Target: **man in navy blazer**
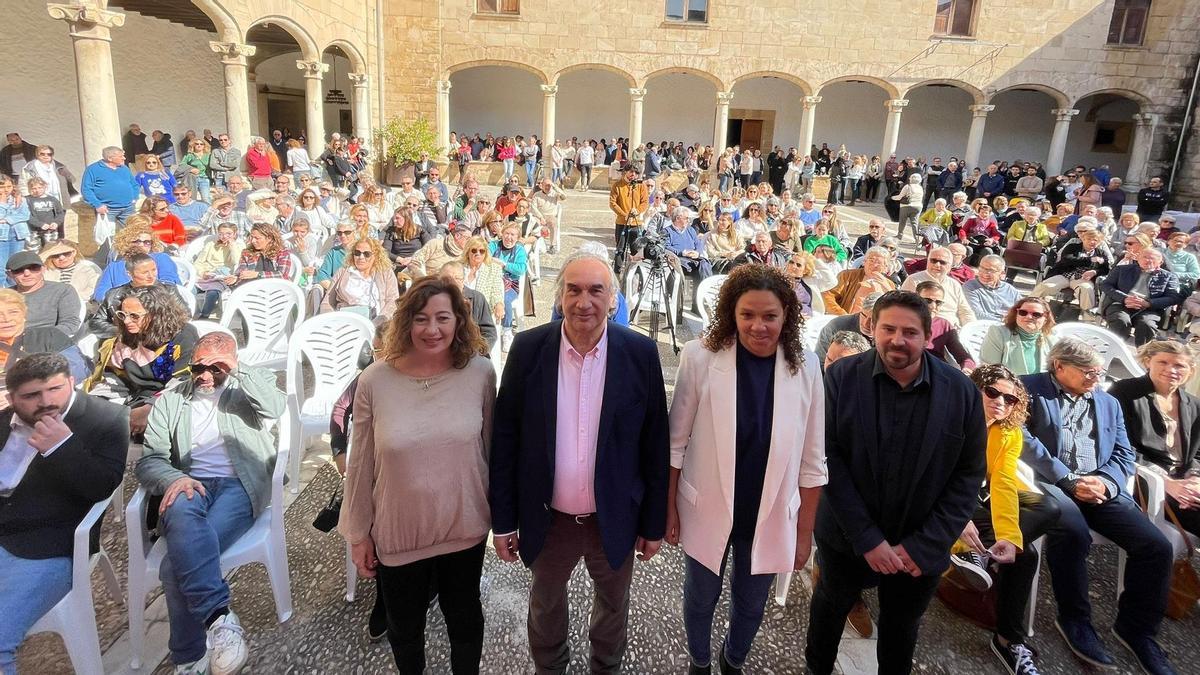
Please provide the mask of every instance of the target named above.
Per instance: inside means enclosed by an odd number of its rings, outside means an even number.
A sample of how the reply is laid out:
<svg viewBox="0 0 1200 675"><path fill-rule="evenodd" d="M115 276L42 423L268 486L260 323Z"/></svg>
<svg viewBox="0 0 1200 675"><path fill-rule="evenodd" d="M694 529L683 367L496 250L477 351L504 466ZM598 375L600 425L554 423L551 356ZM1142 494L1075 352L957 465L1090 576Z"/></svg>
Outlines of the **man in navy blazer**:
<svg viewBox="0 0 1200 675"><path fill-rule="evenodd" d="M665 532L669 457L669 435L665 391L657 346L653 341L607 320L615 289L615 279L606 257L582 250L569 257L560 273L555 295L565 318L518 334L508 354L495 409L490 461L490 497L495 548L503 560L513 562L520 556L533 574L528 617L530 650L538 673L564 673L569 663L567 582L582 557L596 590L591 622L591 673L618 673L626 646L629 593L635 548L639 559L648 560L657 552Z"/></svg>
<svg viewBox="0 0 1200 675"><path fill-rule="evenodd" d="M1088 590L1087 557L1094 530L1127 552L1124 580L1113 635L1130 651L1149 674L1175 673L1154 638L1164 614L1174 551L1166 538L1147 518L1128 491L1129 479L1135 474L1135 454L1127 436L1119 401L1095 386L1103 374L1101 359L1092 347L1077 339L1063 338L1049 351L1050 372L1022 377L1030 396L1023 460L1033 469L1046 496L1056 500L1062 513L1058 522L1048 533L1045 554L1058 607L1057 628L1078 658L1097 667L1110 668L1116 665L1092 625Z"/></svg>
<svg viewBox="0 0 1200 675"><path fill-rule="evenodd" d="M1162 324L1165 310L1182 302L1187 296L1187 291L1181 291L1179 279L1173 272L1163 268L1164 256L1159 249L1151 247L1139 253L1137 265L1116 265L1100 284L1104 299L1102 312L1109 330L1124 338L1128 338L1132 327L1135 344L1140 345L1156 338L1158 326Z"/></svg>
<svg viewBox="0 0 1200 675"><path fill-rule="evenodd" d="M810 672L825 675L833 671L845 620L864 587L879 586L880 606L877 656L880 673L909 673L921 619L949 562L949 552L973 513L986 468L987 435L981 394L961 372L924 351L932 320L930 308L916 292L894 291L883 294L872 307L872 329L876 348L832 363L826 374L826 454L829 478L818 510L815 534L820 575L813 594L806 649L806 665Z"/></svg>

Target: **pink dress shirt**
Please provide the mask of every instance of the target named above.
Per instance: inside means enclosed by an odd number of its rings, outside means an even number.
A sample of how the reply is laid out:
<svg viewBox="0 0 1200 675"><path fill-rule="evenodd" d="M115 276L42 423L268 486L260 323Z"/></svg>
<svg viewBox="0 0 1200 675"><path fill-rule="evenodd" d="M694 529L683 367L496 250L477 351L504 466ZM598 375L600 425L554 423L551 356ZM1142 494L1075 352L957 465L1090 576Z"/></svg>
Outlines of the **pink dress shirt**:
<svg viewBox="0 0 1200 675"><path fill-rule="evenodd" d="M607 327L595 347L582 355L572 345L563 331L560 347L557 388L556 453L554 482L551 503L552 508L563 513L579 515L595 513L596 509L594 485L598 432L606 376Z"/></svg>

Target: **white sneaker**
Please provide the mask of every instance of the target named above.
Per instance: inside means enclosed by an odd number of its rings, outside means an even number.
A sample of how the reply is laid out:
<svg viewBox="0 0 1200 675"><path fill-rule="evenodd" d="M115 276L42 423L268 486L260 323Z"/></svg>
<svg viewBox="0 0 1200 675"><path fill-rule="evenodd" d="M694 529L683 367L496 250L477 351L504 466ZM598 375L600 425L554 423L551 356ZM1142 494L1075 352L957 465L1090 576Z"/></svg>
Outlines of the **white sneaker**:
<svg viewBox="0 0 1200 675"><path fill-rule="evenodd" d="M509 328L504 330L501 339L501 346L502 352L507 353L509 350L514 339L513 329Z"/></svg>
<svg viewBox="0 0 1200 675"><path fill-rule="evenodd" d="M239 673L248 660L248 648L242 628L236 615L231 611L218 619L208 630L207 644L209 649L208 657L212 675L231 675Z"/></svg>
<svg viewBox="0 0 1200 675"><path fill-rule="evenodd" d="M174 675L208 675L209 658L207 654L199 660L189 663L176 665L174 671Z"/></svg>

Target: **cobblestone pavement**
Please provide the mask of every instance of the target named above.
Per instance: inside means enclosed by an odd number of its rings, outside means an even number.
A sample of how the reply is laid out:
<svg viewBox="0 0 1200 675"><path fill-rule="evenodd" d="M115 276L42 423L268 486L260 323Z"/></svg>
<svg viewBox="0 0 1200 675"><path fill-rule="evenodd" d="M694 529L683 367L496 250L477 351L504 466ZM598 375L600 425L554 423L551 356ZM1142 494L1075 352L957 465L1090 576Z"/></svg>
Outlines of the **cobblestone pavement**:
<svg viewBox="0 0 1200 675"><path fill-rule="evenodd" d="M251 643L252 657L247 673L394 673L389 648L367 642L364 629L374 595L372 583L359 580L355 602L345 602L344 545L339 537L314 531L310 523L336 485L336 474L327 462L328 446L318 442L304 458L303 489L287 509L288 544L295 615L286 624L278 625L264 568L256 565L240 569L232 577L234 608L241 617ZM683 574L682 552L669 546L654 560L636 565L632 592L629 648L624 667L625 673L686 673L687 662L681 610ZM481 583L487 624L482 672L496 675L533 672L528 653L525 626L530 575L523 566L504 564L489 550ZM926 616L916 657L915 672L932 674L1003 673L988 647L989 634L959 620L935 600ZM803 648L811 589L806 573L791 584L785 607L771 602L745 669L747 673L786 674L803 673ZM1109 545L1095 548L1090 559L1096 625L1120 663L1120 673L1135 673L1135 664L1107 633L1115 615L1116 550ZM1040 653L1039 665L1044 673L1073 675L1087 669L1072 657L1053 627L1054 607L1048 576L1043 569L1033 643ZM566 209L563 251L569 251L588 238L611 244L611 217L603 194L595 192L585 195L572 194ZM129 672L124 608L96 593L107 673ZM586 631L591 584L581 565L570 584L572 673L586 673L587 653ZM1195 615L1182 622L1164 621L1161 638L1181 673L1200 673L1194 657L1200 647L1200 618ZM20 652L21 673L45 674L72 672L58 637L43 635L30 639ZM152 622L147 641L147 671L168 675L162 603L158 598L147 613ZM439 610L432 609L428 626L428 673L449 673L448 644ZM839 665L844 673L875 673L873 640L845 639ZM547 257L542 275L547 280L537 287L538 323L548 319L552 281L563 255ZM105 536L124 584L124 526L106 523ZM729 610L727 592L717 613L712 644L720 644ZM668 343L659 343L669 388L678 363ZM863 232L870 211L847 209L852 232ZM699 321L689 316L681 327L680 342L696 337ZM874 609L876 596L868 591L866 601Z"/></svg>

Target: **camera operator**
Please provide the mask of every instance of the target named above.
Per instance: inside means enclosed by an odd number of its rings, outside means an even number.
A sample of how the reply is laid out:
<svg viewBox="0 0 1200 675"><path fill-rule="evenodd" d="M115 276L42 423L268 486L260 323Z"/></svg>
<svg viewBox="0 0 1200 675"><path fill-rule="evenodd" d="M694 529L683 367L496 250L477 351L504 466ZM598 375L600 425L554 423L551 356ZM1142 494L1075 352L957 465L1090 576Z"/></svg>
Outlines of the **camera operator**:
<svg viewBox="0 0 1200 675"><path fill-rule="evenodd" d="M704 243L691 224L692 214L686 207L678 206L672 212L671 225L664 230L663 243L667 251L675 256L680 272L693 278L693 302L694 303L694 287L713 274L712 265L705 255Z"/></svg>
<svg viewBox="0 0 1200 675"><path fill-rule="evenodd" d="M635 165L627 162L623 165L621 178L611 186L609 205L616 217L615 228L616 250L614 260L614 269L620 273L626 254L632 254L631 245L641 234L643 216L649 205L648 187L639 178L639 172Z"/></svg>

